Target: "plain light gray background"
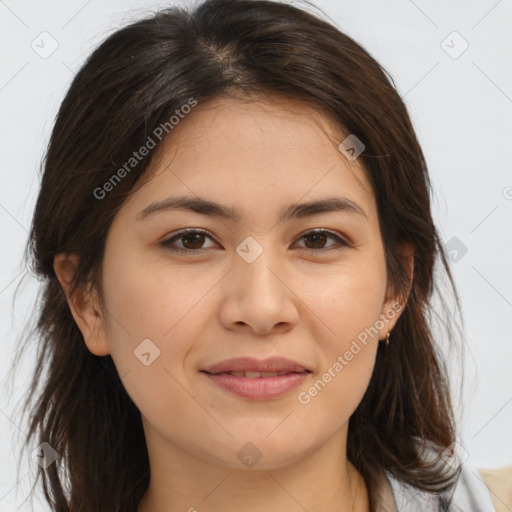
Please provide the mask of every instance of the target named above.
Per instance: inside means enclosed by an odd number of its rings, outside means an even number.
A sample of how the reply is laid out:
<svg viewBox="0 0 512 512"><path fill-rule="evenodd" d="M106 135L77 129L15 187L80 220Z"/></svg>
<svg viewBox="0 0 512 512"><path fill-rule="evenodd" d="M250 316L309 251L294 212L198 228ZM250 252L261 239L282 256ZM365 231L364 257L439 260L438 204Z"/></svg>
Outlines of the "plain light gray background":
<svg viewBox="0 0 512 512"><path fill-rule="evenodd" d="M496 467L512 464L512 279L512 178L510 154L512 120L512 0L457 1L395 0L387 2L319 0L315 2L339 27L365 47L391 75L408 108L427 159L435 194L434 217L453 258L451 265L461 295L466 322L467 364L465 368L464 411L461 421L462 443L475 467ZM18 425L12 411L25 392L32 363L26 359L18 374L14 395L7 396L5 375L11 364L11 357L30 315L38 284L31 277L25 278L13 308L13 293L24 271L21 260L39 185L38 170L57 109L74 74L91 50L112 31L152 9L170 4L130 0L47 2L0 0L0 87L1 129L0 222L2 235L0 277L0 323L2 391L0 401L0 511L31 510L27 504L20 506L30 487L35 469L29 452L23 454L25 462L17 479L16 465L19 448L13 434L26 432L26 425ZM42 512L50 508L36 500L34 508Z"/></svg>

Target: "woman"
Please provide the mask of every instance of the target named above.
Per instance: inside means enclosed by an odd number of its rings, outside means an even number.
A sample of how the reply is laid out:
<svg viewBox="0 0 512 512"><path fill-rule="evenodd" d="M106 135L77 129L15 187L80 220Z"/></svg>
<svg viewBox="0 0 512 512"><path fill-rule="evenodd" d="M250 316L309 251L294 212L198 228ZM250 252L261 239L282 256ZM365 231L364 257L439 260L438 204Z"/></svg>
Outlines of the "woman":
<svg viewBox="0 0 512 512"><path fill-rule="evenodd" d="M37 330L43 342L38 364L48 363L48 375L35 375L31 392L42 380L42 390L32 408L29 439L38 433L44 493L53 511L259 511L494 510L488 493L460 457L445 367L430 327L436 261L454 285L430 209L430 185L425 161L404 105L382 68L363 48L332 25L294 6L261 0L209 0L191 10L169 8L117 31L99 46L77 74L61 106L50 141L29 241L34 270L45 283Z"/></svg>

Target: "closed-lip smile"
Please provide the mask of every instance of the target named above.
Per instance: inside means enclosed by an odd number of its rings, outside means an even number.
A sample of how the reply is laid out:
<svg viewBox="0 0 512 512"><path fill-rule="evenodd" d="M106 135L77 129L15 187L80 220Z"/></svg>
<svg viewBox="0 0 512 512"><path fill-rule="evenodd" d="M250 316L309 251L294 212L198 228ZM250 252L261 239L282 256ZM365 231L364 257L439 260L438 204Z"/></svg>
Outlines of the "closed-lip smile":
<svg viewBox="0 0 512 512"><path fill-rule="evenodd" d="M237 372L245 372L278 373L301 373L305 372L310 373L311 371L303 365L295 361L282 357L276 356L263 360L259 360L252 357L243 357L228 359L207 368L200 370L210 374L215 374Z"/></svg>
<svg viewBox="0 0 512 512"><path fill-rule="evenodd" d="M225 390L240 397L255 400L266 400L278 397L285 394L303 382L312 371L299 363L283 357L273 357L263 360L250 357L240 357L226 360L201 370L210 380Z"/></svg>

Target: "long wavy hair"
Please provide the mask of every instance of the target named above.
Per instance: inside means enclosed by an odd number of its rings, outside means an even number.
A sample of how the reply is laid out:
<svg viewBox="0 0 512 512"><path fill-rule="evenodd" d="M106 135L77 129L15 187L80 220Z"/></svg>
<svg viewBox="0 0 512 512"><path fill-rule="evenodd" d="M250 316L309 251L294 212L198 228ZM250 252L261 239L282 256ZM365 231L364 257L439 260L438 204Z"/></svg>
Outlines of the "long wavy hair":
<svg viewBox="0 0 512 512"><path fill-rule="evenodd" d="M384 471L419 489L439 493L452 487L460 471L451 470L441 457L427 458L426 443L445 450L455 441L457 430L443 345L454 347L461 328L437 284L445 277L461 322L462 315L457 291L431 211L431 189L426 162L406 108L390 76L363 47L305 2L304 9L270 0L208 0L192 8L170 7L150 14L112 33L93 51L74 78L59 109L42 163L41 183L25 253L29 270L41 283L32 327L15 361L31 342L37 349L37 364L22 412L29 413L26 445L48 443L58 458L46 468L39 467L35 486L41 477L45 497L54 512L135 512L149 482L149 463L140 412L125 391L110 355L100 357L90 353L74 320L53 266L56 253L67 252L79 254L79 264L72 286L89 286L101 291L101 267L106 236L112 220L156 154L150 151L101 199L97 192L162 124L193 97L200 104L224 95L239 99L277 95L303 102L323 114L344 133L356 135L366 146L359 158L375 193L384 248L389 286L408 301L393 331L389 347L380 342L369 387L349 422L347 456L366 481L373 511L377 505L376 482ZM414 246L413 282L408 278L407 264L397 248L406 241ZM438 309L432 305L435 291L439 300Z"/></svg>

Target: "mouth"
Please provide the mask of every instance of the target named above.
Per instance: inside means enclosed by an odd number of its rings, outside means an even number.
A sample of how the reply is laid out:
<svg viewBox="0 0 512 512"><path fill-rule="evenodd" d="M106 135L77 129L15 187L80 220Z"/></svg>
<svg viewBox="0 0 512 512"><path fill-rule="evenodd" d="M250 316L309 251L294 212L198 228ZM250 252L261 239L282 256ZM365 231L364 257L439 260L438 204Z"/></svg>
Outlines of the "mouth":
<svg viewBox="0 0 512 512"><path fill-rule="evenodd" d="M213 373L201 371L215 387L215 389L228 394L228 395L250 400L266 401L279 398L287 395L293 390L304 383L308 377L312 372L308 370L297 372L286 371L278 372L236 371Z"/></svg>
<svg viewBox="0 0 512 512"><path fill-rule="evenodd" d="M293 389L304 383L312 371L298 362L279 356L275 356L264 360L252 357L239 357L226 360L199 371L207 377L209 382L214 384L216 390L226 392L230 395L252 400L269 400L286 395Z"/></svg>
<svg viewBox="0 0 512 512"><path fill-rule="evenodd" d="M285 370L278 372L270 372L248 371L250 370L242 371L224 371L226 372L213 373L202 370L202 372L211 375L231 375L237 377L243 377L251 379L258 378L276 377L280 376L296 374L309 373L313 373L309 370L297 371L298 372Z"/></svg>
<svg viewBox="0 0 512 512"><path fill-rule="evenodd" d="M206 368L202 368L199 370L213 375L226 374L249 378L260 378L280 376L286 375L290 373L298 373L311 372L310 369L296 361L279 356L275 356L264 360L252 357L241 357L225 360Z"/></svg>

